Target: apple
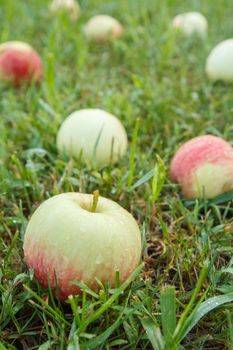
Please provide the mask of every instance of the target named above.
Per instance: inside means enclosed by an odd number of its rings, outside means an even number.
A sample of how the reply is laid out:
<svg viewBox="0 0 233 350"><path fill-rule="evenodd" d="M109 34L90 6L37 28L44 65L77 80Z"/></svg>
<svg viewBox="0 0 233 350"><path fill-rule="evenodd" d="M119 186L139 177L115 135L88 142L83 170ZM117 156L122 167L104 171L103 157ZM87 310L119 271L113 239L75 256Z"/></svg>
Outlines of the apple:
<svg viewBox="0 0 233 350"><path fill-rule="evenodd" d="M31 46L26 43L17 41L11 41L0 44L0 80L6 81L11 83L16 86L20 86L26 83L36 83L40 81L42 77L43 68L42 65L41 60L38 54Z"/></svg>
<svg viewBox="0 0 233 350"><path fill-rule="evenodd" d="M119 271L120 284L126 280L139 263L141 252L141 237L138 225L132 215L115 202L106 198L98 196L97 190L94 195L78 193L65 193L57 195L47 200L38 207L32 216L27 226L23 246L26 263L29 268L34 270L34 275L41 285L45 287L49 285L54 289L57 281L59 298L63 301L67 299L69 295L75 295L80 294L80 288L74 285L71 281L84 282L90 289L97 290L99 286L96 279L100 280L105 286L108 282L114 288L116 271Z"/></svg>
<svg viewBox="0 0 233 350"><path fill-rule="evenodd" d="M186 12L188 13L183 13L178 15L173 19L172 24L173 28L176 30L181 31L186 37L191 36L195 34L196 35L203 38L206 36L207 31L208 27L208 23L206 19L201 13L197 12Z"/></svg>
<svg viewBox="0 0 233 350"><path fill-rule="evenodd" d="M211 80L214 81L222 80L228 82L233 82L233 39L228 39L221 42L211 50L206 62L206 73Z"/></svg>
<svg viewBox="0 0 233 350"><path fill-rule="evenodd" d="M100 109L84 109L72 113L63 123L58 131L57 140L57 147L60 152L75 158L81 157L86 164L99 166L100 167L108 164L117 162L127 149L127 136L124 128L121 123L116 117L109 113Z"/></svg>
<svg viewBox="0 0 233 350"><path fill-rule="evenodd" d="M233 149L231 145L222 139L218 137L210 135L205 135L203 136L195 137L182 145L178 150L171 162L170 169L170 176L173 181L181 184L183 194L185 198L203 197L208 198L214 197L233 188Z"/></svg>
<svg viewBox="0 0 233 350"><path fill-rule="evenodd" d="M84 32L88 40L95 41L95 42L104 43L120 37L123 35L123 27L119 21L112 17L107 15L99 15L92 17L86 24L84 30Z"/></svg>
<svg viewBox="0 0 233 350"><path fill-rule="evenodd" d="M69 13L70 17L70 18L72 21L76 21L78 18L80 14L80 7L77 1L75 0L53 0L50 6L50 8L51 12L56 13L61 12L65 12Z"/></svg>

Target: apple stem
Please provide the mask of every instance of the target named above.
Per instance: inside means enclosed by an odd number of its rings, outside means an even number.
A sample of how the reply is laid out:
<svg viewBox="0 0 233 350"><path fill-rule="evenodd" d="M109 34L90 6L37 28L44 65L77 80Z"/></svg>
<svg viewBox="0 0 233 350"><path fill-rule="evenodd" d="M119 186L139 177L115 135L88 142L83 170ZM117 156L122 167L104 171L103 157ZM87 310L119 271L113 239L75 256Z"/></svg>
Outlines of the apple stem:
<svg viewBox="0 0 233 350"><path fill-rule="evenodd" d="M93 193L93 200L91 210L91 212L95 212L98 204L99 194L99 190L95 190Z"/></svg>

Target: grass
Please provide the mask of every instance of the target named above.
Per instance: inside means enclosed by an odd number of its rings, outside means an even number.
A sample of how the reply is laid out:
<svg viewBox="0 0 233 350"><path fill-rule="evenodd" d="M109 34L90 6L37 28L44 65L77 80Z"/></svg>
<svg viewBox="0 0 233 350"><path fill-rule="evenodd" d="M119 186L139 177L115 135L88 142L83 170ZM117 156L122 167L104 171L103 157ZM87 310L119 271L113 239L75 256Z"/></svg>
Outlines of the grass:
<svg viewBox="0 0 233 350"><path fill-rule="evenodd" d="M233 144L232 107L232 85L209 83L204 73L205 60L211 48L220 41L231 36L233 29L232 17L233 5L231 0L191 0L187 2L176 0L153 1L149 0L81 1L82 15L78 23L71 23L66 16L52 17L47 10L48 1L0 0L0 41L21 40L31 43L42 55L45 72L42 85L16 90L0 84L0 267L0 349L69 349L168 349L233 349L232 318L233 283L232 233L233 229L232 212L232 192L211 201L184 201L177 185L171 184L166 175L170 159L180 144L192 137L207 133L223 137ZM140 225L143 241L143 266L139 267L126 283L113 291L107 287L96 293L83 286L83 296L70 298L63 306L48 291L40 287L24 264L22 245L26 225L31 214L43 200L58 193L69 191L93 192L95 190L118 202L132 213ZM116 165L97 170L88 168L76 160L67 161L58 156L54 138L63 119L74 110L88 107L98 107L113 113L121 119L127 131L130 143L127 155ZM111 44L98 46L86 42L82 32L83 24L96 13L107 13L118 18L127 27L124 38ZM172 16L189 9L202 11L209 19L209 33L206 40L185 39L170 30Z"/></svg>

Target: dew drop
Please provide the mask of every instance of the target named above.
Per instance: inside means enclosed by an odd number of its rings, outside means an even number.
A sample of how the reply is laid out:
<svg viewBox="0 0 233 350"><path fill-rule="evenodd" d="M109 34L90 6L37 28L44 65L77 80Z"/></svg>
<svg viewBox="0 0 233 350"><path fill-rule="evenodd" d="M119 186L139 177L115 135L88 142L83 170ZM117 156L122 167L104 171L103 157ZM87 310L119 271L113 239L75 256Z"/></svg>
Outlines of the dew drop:
<svg viewBox="0 0 233 350"><path fill-rule="evenodd" d="M104 260L102 255L98 255L95 261L96 264L98 265L102 263L103 261Z"/></svg>

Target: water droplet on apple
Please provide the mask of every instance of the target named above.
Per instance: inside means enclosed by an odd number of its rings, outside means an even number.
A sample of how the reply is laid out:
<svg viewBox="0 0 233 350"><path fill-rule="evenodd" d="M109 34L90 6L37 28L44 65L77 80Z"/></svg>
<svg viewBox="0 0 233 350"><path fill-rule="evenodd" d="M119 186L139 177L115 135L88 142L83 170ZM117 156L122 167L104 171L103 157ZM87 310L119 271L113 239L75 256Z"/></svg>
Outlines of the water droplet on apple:
<svg viewBox="0 0 233 350"><path fill-rule="evenodd" d="M86 228L84 226L80 226L80 231L84 233L86 232Z"/></svg>
<svg viewBox="0 0 233 350"><path fill-rule="evenodd" d="M103 261L104 260L102 255L98 255L95 261L95 262L97 265L102 263Z"/></svg>

